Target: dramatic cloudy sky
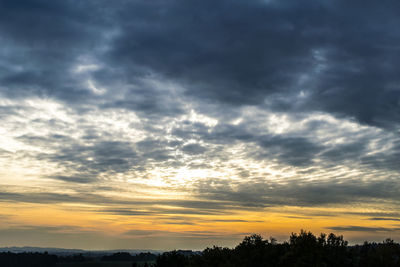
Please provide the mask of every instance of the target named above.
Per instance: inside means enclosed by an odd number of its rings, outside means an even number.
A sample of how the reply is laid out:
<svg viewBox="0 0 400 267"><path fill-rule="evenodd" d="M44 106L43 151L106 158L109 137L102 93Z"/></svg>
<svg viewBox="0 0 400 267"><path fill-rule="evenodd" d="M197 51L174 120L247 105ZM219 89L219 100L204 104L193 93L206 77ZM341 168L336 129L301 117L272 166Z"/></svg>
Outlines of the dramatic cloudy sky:
<svg viewBox="0 0 400 267"><path fill-rule="evenodd" d="M89 249L138 248L168 249L183 248L201 249L210 245L233 246L247 234L258 233L283 240L302 228L318 233L334 231L354 243L391 237L399 242L400 234L400 7L400 1L294 0L155 0L77 1L1 0L0 9L0 246L23 245L83 248Z"/></svg>

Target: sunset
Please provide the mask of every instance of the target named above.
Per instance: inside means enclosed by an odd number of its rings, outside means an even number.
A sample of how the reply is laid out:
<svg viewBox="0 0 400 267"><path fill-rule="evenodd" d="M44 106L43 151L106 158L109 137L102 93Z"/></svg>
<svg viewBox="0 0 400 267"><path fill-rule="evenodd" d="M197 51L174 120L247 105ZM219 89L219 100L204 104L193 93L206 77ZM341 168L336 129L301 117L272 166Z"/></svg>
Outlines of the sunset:
<svg viewBox="0 0 400 267"><path fill-rule="evenodd" d="M0 247L35 247L95 250L137 249L167 251L176 249L201 250L214 245L233 248L246 236L256 234L285 243L291 234L304 229L317 235L330 232L343 236L351 245L390 239L400 242L400 1L291 1L265 0L243 1L150 0L80 1L3 0L0 6Z"/></svg>

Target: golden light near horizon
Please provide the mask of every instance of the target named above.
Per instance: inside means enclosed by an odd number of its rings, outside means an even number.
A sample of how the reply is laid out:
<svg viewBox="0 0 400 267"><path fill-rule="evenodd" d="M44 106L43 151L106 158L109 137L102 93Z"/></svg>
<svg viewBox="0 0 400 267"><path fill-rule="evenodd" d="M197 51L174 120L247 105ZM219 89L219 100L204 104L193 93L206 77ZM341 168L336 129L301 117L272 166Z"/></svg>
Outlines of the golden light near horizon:
<svg viewBox="0 0 400 267"><path fill-rule="evenodd" d="M396 240L400 239L400 180L400 101L396 46L393 31L397 31L397 17L384 7L377 17L368 16L350 3L344 12L340 3L305 3L301 6L291 2L266 1L225 3L202 1L193 6L191 2L149 2L143 1L103 3L89 0L77 6L69 1L41 3L26 1L17 5L7 1L0 7L8 19L0 19L0 226L0 246L47 246L92 249L202 249L211 245L233 246L245 236L256 232L283 241L292 233L304 229L317 233L332 232L344 235L350 242L377 241L390 237ZM341 18L358 18L359 24L344 27L324 18Z"/></svg>

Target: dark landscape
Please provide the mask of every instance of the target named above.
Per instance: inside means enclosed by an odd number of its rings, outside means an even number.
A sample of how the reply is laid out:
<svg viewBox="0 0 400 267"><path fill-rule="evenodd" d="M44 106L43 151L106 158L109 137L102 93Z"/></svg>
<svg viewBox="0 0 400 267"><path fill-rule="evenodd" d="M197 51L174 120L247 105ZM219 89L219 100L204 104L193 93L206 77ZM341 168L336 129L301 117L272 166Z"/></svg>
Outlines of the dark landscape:
<svg viewBox="0 0 400 267"><path fill-rule="evenodd" d="M87 267L91 266L108 267L230 267L307 266L333 267L337 266L360 267L376 266L383 267L400 266L400 244L390 239L378 243L365 241L362 245L350 245L342 236L338 236L332 233L316 236L309 232L303 230L298 234L292 232L288 242L278 243L274 238L264 239L259 235L246 236L240 244L233 248L213 246L202 251L176 250L160 253L143 252L139 253L119 252L92 252L84 251L80 253L64 251L60 254L56 252L51 253L45 252L0 252L0 266L9 267L48 267L52 266L63 267Z"/></svg>

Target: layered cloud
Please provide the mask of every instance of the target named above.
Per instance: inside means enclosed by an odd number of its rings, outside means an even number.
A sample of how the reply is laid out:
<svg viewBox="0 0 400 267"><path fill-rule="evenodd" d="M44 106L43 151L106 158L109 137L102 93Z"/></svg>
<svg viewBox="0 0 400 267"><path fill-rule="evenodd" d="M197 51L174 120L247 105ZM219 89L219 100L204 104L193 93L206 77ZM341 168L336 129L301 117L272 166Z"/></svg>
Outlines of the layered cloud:
<svg viewBox="0 0 400 267"><path fill-rule="evenodd" d="M28 220L26 205L55 208L61 214L73 206L75 214L87 213L108 225L109 218L123 218L118 236L151 230L142 224L159 222L153 226L162 228L158 234L172 239L194 237L187 231L200 231L203 237L236 236L253 231L262 231L280 234L297 226L353 232L389 232L398 237L398 213L400 182L400 127L399 32L396 0L378 4L373 1L251 1L86 1L82 3L75 1L50 2L36 1L2 1L0 5L0 162L0 201L17 207L25 215L6 220L2 227L9 227L10 220L19 230L43 224L40 220ZM236 225L228 231L222 227L209 234L211 223ZM317 224L303 224L299 221L318 216L325 218ZM111 225L106 229L88 222L83 222L100 234L117 225ZM276 223L285 219L288 225L280 232ZM0 216L12 216L10 209L0 210ZM78 221L70 220L70 227L76 227ZM47 227L58 227L55 220Z"/></svg>

